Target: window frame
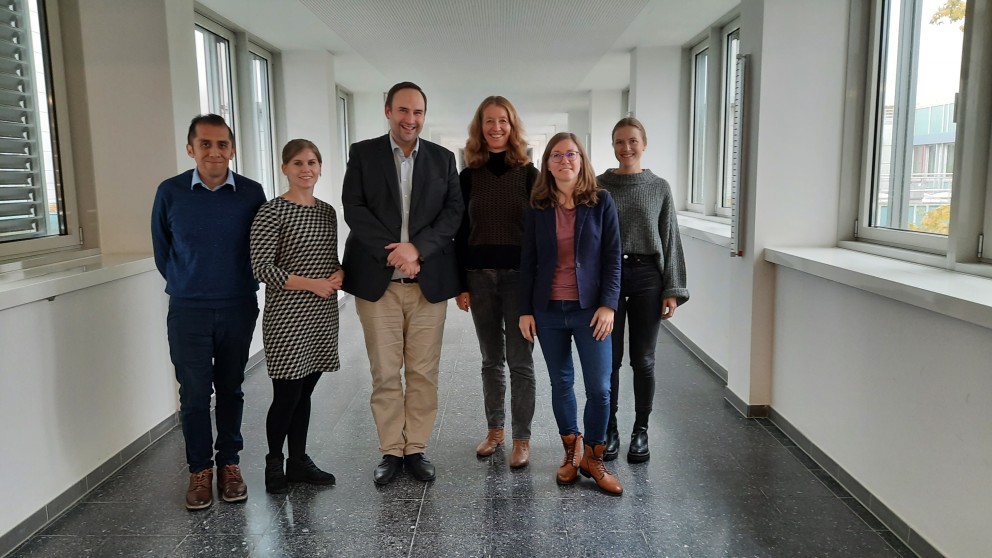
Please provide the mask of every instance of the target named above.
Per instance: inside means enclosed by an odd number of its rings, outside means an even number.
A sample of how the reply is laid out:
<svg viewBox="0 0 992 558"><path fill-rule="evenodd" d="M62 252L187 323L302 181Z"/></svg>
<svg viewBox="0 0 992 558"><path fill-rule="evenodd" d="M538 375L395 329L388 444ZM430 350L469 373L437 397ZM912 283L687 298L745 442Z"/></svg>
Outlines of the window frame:
<svg viewBox="0 0 992 558"><path fill-rule="evenodd" d="M336 86L336 106L338 129L337 131L339 140L342 159L341 160L342 166L347 164L350 148L354 140L354 98L352 92L340 86ZM340 101L344 101L344 110L342 114Z"/></svg>
<svg viewBox="0 0 992 558"><path fill-rule="evenodd" d="M266 85L267 89L269 142L268 148L270 163L272 167L272 190L266 192L270 198L279 194L281 189L280 175L281 159L276 138L275 122L274 83L273 79L275 60L273 53L254 42L249 40L247 46L247 50L250 56L256 56L266 60L267 65ZM259 134L256 129L252 139L253 147L256 153L261 153L259 146L254 144ZM248 64L254 63L254 59L249 59ZM255 85L252 81L249 86Z"/></svg>
<svg viewBox="0 0 992 558"><path fill-rule="evenodd" d="M696 164L696 112L697 74L696 59L699 54L707 51L706 94L708 97L710 90L709 69L711 65L710 39L706 38L689 49L688 57L689 71L689 97L688 132L688 160L686 186L686 207L688 211L705 214L709 214L706 207L706 184L705 180L707 165L707 151L705 143L703 146L700 164L703 170L703 182L696 184ZM711 110L707 99L703 125L704 130L708 127ZM693 202L697 187L702 203Z"/></svg>
<svg viewBox="0 0 992 558"><path fill-rule="evenodd" d="M68 112L69 107L63 49L59 1L55 0L27 0L36 3L39 9L39 23L44 25L42 36L45 57L48 100L48 116L50 120L51 142L53 153L53 171L56 177L56 200L58 211L62 213L66 229L65 234L61 234L7 241L0 243L0 262L4 263L3 269L9 268L9 262L37 259L49 260L40 256L57 252L82 251L84 238L80 223L71 142L71 133Z"/></svg>
<svg viewBox="0 0 992 558"><path fill-rule="evenodd" d="M241 166L239 160L239 155L242 151L242 141L238 84L240 84L237 65L237 38L233 31L197 12L194 15L194 31L197 26L227 41L228 45L227 53L229 74L228 79L228 85L231 98L231 117L225 119L234 132L235 140L235 156L232 162L232 170L241 173ZM199 84L199 76L197 75L197 84Z"/></svg>
<svg viewBox="0 0 992 558"><path fill-rule="evenodd" d="M728 218L732 217L732 207L724 204L724 200L728 198L732 185L732 158L727 157L729 147L731 152L734 138L732 125L733 121L734 83L730 78L729 74L732 68L736 71L737 61L729 56L730 38L735 32L738 37L738 49L739 49L741 22L739 17L721 28L721 89L719 151L717 176L720 182L716 185L717 191L714 213L718 216Z"/></svg>

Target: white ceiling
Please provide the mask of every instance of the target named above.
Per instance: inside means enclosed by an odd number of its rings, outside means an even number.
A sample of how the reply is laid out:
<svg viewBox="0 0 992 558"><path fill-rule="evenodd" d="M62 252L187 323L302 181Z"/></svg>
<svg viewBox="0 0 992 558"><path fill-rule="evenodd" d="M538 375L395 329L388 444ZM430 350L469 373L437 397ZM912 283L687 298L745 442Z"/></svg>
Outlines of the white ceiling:
<svg viewBox="0 0 992 558"><path fill-rule="evenodd" d="M398 81L415 81L424 88L429 98L428 119L433 134L463 134L477 103L487 95L500 94L511 99L527 121L561 118L553 115L588 107L589 89L622 89L629 84L629 51L636 46L681 46L736 6L740 0L285 0L199 0L202 5L279 50L322 49L335 53L335 77L339 84L354 92L382 92Z"/></svg>

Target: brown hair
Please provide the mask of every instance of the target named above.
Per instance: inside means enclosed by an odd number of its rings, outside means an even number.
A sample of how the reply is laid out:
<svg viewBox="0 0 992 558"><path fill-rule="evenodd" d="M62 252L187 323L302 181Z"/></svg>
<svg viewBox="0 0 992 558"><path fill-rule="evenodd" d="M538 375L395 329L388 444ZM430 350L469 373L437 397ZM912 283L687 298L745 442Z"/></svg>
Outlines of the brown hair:
<svg viewBox="0 0 992 558"><path fill-rule="evenodd" d="M639 120L633 117L626 117L618 121L611 133L611 144L618 129L625 127L633 127L639 130L641 134L643 143L646 147L647 143L646 130Z"/></svg>
<svg viewBox="0 0 992 558"><path fill-rule="evenodd" d="M575 188L573 192L573 198L577 205L581 204L593 207L598 201L598 194L599 188L593 168L586 152L582 144L574 134L569 132L560 132L552 137L548 142L541 161L541 172L532 190L530 202L532 207L542 209L558 206L558 191L555 180L549 169L549 162L552 151L558 144L566 140L572 140L577 147L581 159Z"/></svg>
<svg viewBox="0 0 992 558"><path fill-rule="evenodd" d="M293 157L306 149L312 150L320 164L322 164L322 158L320 152L315 144L309 140L303 139L293 139L286 144L282 150L282 154L281 155L283 164L289 164Z"/></svg>
<svg viewBox="0 0 992 558"><path fill-rule="evenodd" d="M482 129L485 108L494 105L504 109L507 113L511 129L507 143L506 158L506 164L511 167L520 167L529 163L523 127L516 109L509 100L501 96L489 96L481 102L468 128L468 138L465 148L465 158L468 168L479 168L485 165L489 159L489 153Z"/></svg>

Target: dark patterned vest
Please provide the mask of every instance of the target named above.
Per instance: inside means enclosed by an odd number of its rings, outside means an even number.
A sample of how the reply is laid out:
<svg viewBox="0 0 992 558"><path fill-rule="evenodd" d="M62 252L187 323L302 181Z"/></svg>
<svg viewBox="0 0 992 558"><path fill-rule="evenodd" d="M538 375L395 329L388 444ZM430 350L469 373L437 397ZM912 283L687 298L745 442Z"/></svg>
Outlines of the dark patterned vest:
<svg viewBox="0 0 992 558"><path fill-rule="evenodd" d="M511 246L520 246L522 239L523 213L529 201L526 186L528 167L514 167L498 177L485 167L474 170L472 175L471 194L468 209L471 225L468 246L492 245Z"/></svg>

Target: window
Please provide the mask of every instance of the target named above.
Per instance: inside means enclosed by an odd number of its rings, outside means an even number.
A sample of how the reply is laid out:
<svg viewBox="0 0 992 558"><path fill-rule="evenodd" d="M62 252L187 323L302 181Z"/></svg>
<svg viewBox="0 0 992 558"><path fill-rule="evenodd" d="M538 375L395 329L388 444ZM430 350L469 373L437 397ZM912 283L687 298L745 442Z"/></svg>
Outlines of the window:
<svg viewBox="0 0 992 558"><path fill-rule="evenodd" d="M703 43L692 50L691 57L691 105L689 182L690 194L689 199L691 204L701 206L704 202L704 195L706 160L707 94L709 48L707 43Z"/></svg>
<svg viewBox="0 0 992 558"><path fill-rule="evenodd" d="M350 139L352 135L352 119L351 115L352 105L352 94L338 87L337 92L337 110L339 138L339 142L342 154L342 162L346 164L348 160L348 156L351 143Z"/></svg>
<svg viewBox="0 0 992 558"><path fill-rule="evenodd" d="M720 171L720 188L719 205L716 211L718 215L729 216L732 207L732 190L734 122L735 96L735 85L737 77L737 59L740 49L740 34L739 23L735 23L724 29L723 37L724 39L723 78L721 114L721 143L722 147Z"/></svg>
<svg viewBox="0 0 992 558"><path fill-rule="evenodd" d="M253 167L246 172L261 183L270 199L276 195L275 161L277 156L274 145L273 122L271 94L271 54L254 45L250 45L251 69L251 128L254 132L254 142L250 142L257 152L257 157L252 157Z"/></svg>
<svg viewBox="0 0 992 558"><path fill-rule="evenodd" d="M232 164L233 169L261 183L268 197L274 197L276 193L277 154L275 145L272 91L273 57L270 52L249 40L244 32L235 32L197 14L195 21L194 35L197 63L197 75L201 113L213 113L222 116L235 132L237 155ZM245 77L238 76L237 68L241 68ZM240 101L245 103L244 109L240 109Z"/></svg>
<svg viewBox="0 0 992 558"><path fill-rule="evenodd" d="M733 193L732 188L735 127L735 92L737 65L737 57L740 51L740 20L735 16L716 23L705 31L704 38L687 50L689 115L688 120L688 145L686 209L710 217L719 222L727 222L732 216Z"/></svg>
<svg viewBox="0 0 992 558"><path fill-rule="evenodd" d="M873 40L878 57L871 66L870 120L867 127L867 178L858 229L859 238L937 253L947 252L953 194L957 125L955 114L960 91L965 22L964 1L930 0L887 0L878 2L874 13Z"/></svg>
<svg viewBox="0 0 992 558"><path fill-rule="evenodd" d="M235 114L235 97L233 85L231 49L235 37L230 32L202 18L197 18L194 34L196 51L200 108L200 114L212 113L222 116L237 134Z"/></svg>
<svg viewBox="0 0 992 558"><path fill-rule="evenodd" d="M62 156L58 140L68 140L67 123L58 120L55 106L66 98L62 77L57 13L47 14L43 1L35 0L8 0L4 5L5 14L0 27L0 257L18 257L29 254L78 247L82 241L75 215L75 196L69 179L71 175L70 160Z"/></svg>

